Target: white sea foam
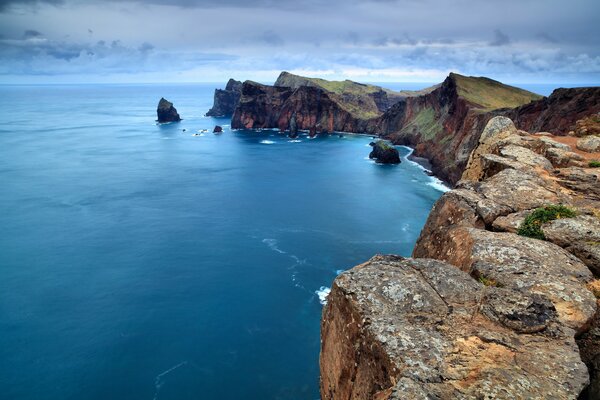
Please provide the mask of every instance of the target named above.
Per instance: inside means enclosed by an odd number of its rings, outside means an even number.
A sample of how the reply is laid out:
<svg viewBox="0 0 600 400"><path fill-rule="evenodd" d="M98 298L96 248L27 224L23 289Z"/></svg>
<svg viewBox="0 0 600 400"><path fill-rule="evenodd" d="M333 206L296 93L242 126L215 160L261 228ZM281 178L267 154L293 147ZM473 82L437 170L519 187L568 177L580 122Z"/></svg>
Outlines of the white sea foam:
<svg viewBox="0 0 600 400"><path fill-rule="evenodd" d="M330 287L322 286L317 290L315 292L319 298L319 302L323 305L327 305L327 298L331 291Z"/></svg>
<svg viewBox="0 0 600 400"><path fill-rule="evenodd" d="M277 246L278 243L276 239L268 238L266 238L261 241L264 243L272 250L277 252L281 254L286 254L286 252L281 250Z"/></svg>
<svg viewBox="0 0 600 400"><path fill-rule="evenodd" d="M344 272L346 270L340 269L338 270L336 270L336 275L338 275Z"/></svg>
<svg viewBox="0 0 600 400"><path fill-rule="evenodd" d="M451 190L445 183L438 178L434 176L429 176L430 181L426 184L437 190L444 192ZM429 173L432 172L420 164L416 162L409 159L410 155L414 152L414 149L407 146L400 146L409 150L409 153L405 156L405 160L417 166L422 170Z"/></svg>
<svg viewBox="0 0 600 400"><path fill-rule="evenodd" d="M451 189L444 184L441 180L435 177L430 177L431 181L426 184L442 192L447 192L451 190Z"/></svg>
<svg viewBox="0 0 600 400"><path fill-rule="evenodd" d="M262 144L266 144L268 145L273 144L276 142L269 140L261 140L260 143Z"/></svg>
<svg viewBox="0 0 600 400"><path fill-rule="evenodd" d="M166 370L155 377L155 393L153 399L153 400L157 400L159 392L164 383L163 377L180 367L181 367L187 364L187 360L182 362Z"/></svg>
<svg viewBox="0 0 600 400"><path fill-rule="evenodd" d="M298 143L302 142L302 140L288 140L289 143Z"/></svg>

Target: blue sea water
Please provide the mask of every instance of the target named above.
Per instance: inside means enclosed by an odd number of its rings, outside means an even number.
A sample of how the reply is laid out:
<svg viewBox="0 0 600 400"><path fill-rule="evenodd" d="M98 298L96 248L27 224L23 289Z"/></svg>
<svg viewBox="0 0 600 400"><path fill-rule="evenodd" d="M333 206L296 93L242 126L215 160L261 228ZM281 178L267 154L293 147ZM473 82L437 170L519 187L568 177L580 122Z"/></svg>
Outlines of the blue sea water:
<svg viewBox="0 0 600 400"><path fill-rule="evenodd" d="M203 117L212 102L213 85L70 85L62 86L0 86L0 177L2 185L0 228L0 397L7 399L318 399L319 324L322 307L319 300L338 272L362 262L377 253L395 253L408 256L433 203L441 194L440 187L417 165L406 160L399 166L379 166L368 160L370 137L350 135L291 140L272 131L230 131L228 120ZM179 124L155 125L155 107L161 95L174 102L184 120ZM226 127L222 135L211 134L215 123ZM201 129L210 129L201 136L192 136ZM404 157L409 149L399 148Z"/></svg>

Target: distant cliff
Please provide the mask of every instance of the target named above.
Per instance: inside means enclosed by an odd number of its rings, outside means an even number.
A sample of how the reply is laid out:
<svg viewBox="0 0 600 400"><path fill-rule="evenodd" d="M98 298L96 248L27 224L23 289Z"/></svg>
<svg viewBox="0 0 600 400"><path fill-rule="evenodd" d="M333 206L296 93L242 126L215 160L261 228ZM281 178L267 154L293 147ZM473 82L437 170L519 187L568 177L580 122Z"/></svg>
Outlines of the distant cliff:
<svg viewBox="0 0 600 400"><path fill-rule="evenodd" d="M415 155L430 158L434 172L442 178L453 183L457 181L471 151L477 142L478 134L493 115L492 110L516 107L541 98L541 96L485 78L475 78L452 74L441 84L421 91L409 91L395 92L375 86L346 81L333 82L314 78L306 78L283 72L273 86L263 85L248 81L243 84L241 97L232 119L232 128L277 128L287 131L294 116L298 129L319 132L341 131L382 135L395 143L415 146Z"/></svg>
<svg viewBox="0 0 600 400"><path fill-rule="evenodd" d="M600 154L577 151L564 143L564 138L530 134L519 130L507 117L495 117L488 122L467 162L462 178L455 189L446 193L436 202L416 244L412 259L395 256L378 256L339 275L334 282L323 314L321 328L321 397L326 400L375 399L442 399L515 398L596 399L600 394L600 316L598 312L600 265L600 169L588 167L587 159L600 158ZM542 240L531 238L534 229Z"/></svg>
<svg viewBox="0 0 600 400"><path fill-rule="evenodd" d="M295 117L298 129L319 132L343 131L348 132L364 132L368 129L370 121L379 117L392 106L408 97L420 95L433 90L396 92L373 85L367 85L349 81L328 81L320 79L300 77L283 71L273 86L265 85L250 81L243 82L242 96L232 118L233 129L246 128L277 128L288 131L293 115Z"/></svg>
<svg viewBox="0 0 600 400"><path fill-rule="evenodd" d="M214 116L219 117L232 115L239 101L241 93L242 82L233 79L229 79L224 90L222 89L215 89L213 107L205 114L208 116Z"/></svg>

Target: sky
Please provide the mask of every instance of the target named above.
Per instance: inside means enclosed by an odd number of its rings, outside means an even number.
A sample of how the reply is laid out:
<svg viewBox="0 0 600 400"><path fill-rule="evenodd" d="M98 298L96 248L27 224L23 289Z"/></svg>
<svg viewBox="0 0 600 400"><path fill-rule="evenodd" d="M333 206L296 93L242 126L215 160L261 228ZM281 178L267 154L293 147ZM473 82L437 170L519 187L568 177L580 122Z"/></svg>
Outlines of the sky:
<svg viewBox="0 0 600 400"><path fill-rule="evenodd" d="M133 0L0 0L0 83L128 83L225 82L228 78L272 82L282 70L328 79L347 79L370 82L441 82L451 71L467 75L486 76L509 83L545 83L600 84L600 0L307 0Z"/></svg>

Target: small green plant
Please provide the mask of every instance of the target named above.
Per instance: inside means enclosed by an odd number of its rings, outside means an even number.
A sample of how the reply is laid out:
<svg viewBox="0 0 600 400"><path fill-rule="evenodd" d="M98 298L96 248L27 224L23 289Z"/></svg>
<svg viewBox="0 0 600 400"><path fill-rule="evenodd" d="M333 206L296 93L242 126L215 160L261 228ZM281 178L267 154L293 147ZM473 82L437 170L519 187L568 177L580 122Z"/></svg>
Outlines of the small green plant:
<svg viewBox="0 0 600 400"><path fill-rule="evenodd" d="M562 218L571 218L576 216L575 211L563 205L552 205L535 209L531 214L527 216L519 228L517 232L519 235L542 240L545 240L545 236L541 228L542 224L554 220Z"/></svg>
<svg viewBox="0 0 600 400"><path fill-rule="evenodd" d="M600 168L600 160L591 160L590 162L589 160L588 166L591 168Z"/></svg>
<svg viewBox="0 0 600 400"><path fill-rule="evenodd" d="M480 273L477 278L479 282L480 282L486 286L501 287L503 287L503 285L495 280L484 275Z"/></svg>

